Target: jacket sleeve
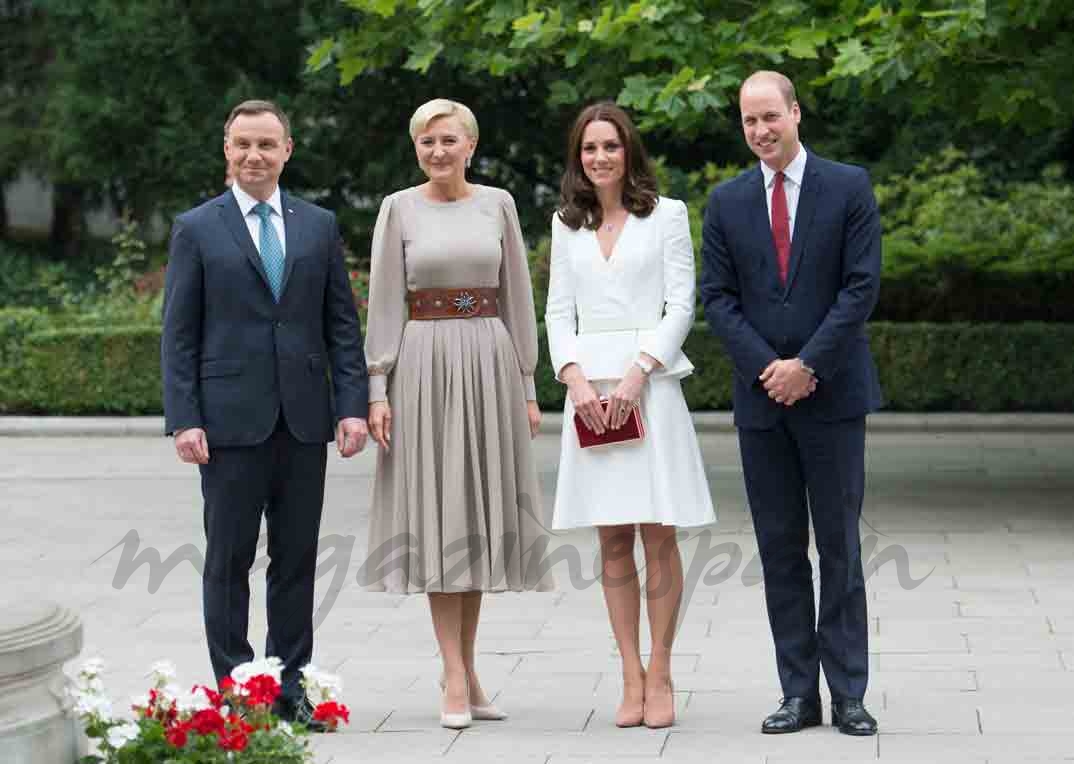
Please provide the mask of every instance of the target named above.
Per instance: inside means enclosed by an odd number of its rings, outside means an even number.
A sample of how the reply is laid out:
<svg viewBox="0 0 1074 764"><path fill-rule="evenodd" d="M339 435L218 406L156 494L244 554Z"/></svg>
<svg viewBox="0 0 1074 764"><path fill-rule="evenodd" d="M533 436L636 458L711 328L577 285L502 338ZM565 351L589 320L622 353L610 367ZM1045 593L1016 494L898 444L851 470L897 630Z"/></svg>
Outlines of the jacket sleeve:
<svg viewBox="0 0 1074 764"><path fill-rule="evenodd" d="M165 433L170 435L179 430L203 426L200 402L200 371L203 307L203 274L202 255L196 239L180 219L174 222L166 271L162 319L161 350L162 393L165 418Z"/></svg>
<svg viewBox="0 0 1074 764"><path fill-rule="evenodd" d="M853 340L861 331L878 300L881 265L881 221L867 172L857 167L854 188L849 198L842 247L842 272L843 284L826 316L799 354L803 362L814 369L821 380L831 377L842 367Z"/></svg>
<svg viewBox="0 0 1074 764"><path fill-rule="evenodd" d="M514 200L507 192L503 192L502 211L503 218L502 241L502 256L499 277L499 292L498 299L500 316L515 346L527 401L537 400L534 377L538 356L536 319L532 287L528 263L528 252L524 242Z"/></svg>
<svg viewBox="0 0 1074 764"><path fill-rule="evenodd" d="M388 376L392 373L398 355L407 318L406 283L402 232L397 209L393 209L395 199L391 195L383 200L375 226L372 242L367 334L365 342L365 353L368 365L370 402L387 401Z"/></svg>
<svg viewBox="0 0 1074 764"><path fill-rule="evenodd" d="M662 255L665 313L651 339L641 345L640 350L656 359L665 366L682 347L692 327L694 315L695 282L694 258L686 204L678 200L665 199L661 203L669 203L671 208L663 226Z"/></svg>
<svg viewBox="0 0 1074 764"><path fill-rule="evenodd" d="M577 319L576 292L573 273L570 265L567 240L568 230L557 214L552 216L549 285L546 305L545 322L551 361L556 378L560 380L560 371L570 363L578 363L577 346Z"/></svg>
<svg viewBox="0 0 1074 764"><path fill-rule="evenodd" d="M741 285L734 261L728 247L717 189L711 194L704 216L702 251L702 274L700 290L706 317L712 330L723 342L737 373L751 385L757 383L762 371L779 356L774 350L744 317L741 301Z"/></svg>
<svg viewBox="0 0 1074 764"><path fill-rule="evenodd" d="M324 338L331 364L335 413L336 420L351 417L366 418L368 408L368 380L362 344L361 328L344 262L343 245L335 215L331 215L330 235L331 251L324 300Z"/></svg>

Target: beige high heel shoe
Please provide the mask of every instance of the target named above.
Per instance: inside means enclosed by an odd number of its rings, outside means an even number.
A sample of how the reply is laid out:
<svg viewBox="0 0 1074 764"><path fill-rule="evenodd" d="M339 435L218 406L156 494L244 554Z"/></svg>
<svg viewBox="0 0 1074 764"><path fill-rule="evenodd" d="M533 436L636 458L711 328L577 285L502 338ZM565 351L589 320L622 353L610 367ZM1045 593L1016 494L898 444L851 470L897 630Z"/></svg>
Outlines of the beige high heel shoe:
<svg viewBox="0 0 1074 764"><path fill-rule="evenodd" d="M624 704L620 704L616 712L615 719L615 726L621 728L629 728L642 726L644 718L644 688L643 691L643 701L641 706L635 711L624 711ZM625 686L624 688L624 701L625 699Z"/></svg>
<svg viewBox="0 0 1074 764"><path fill-rule="evenodd" d="M660 712L653 711L648 699L648 693L646 693L646 700L644 708L644 725L651 729L658 729L670 727L675 723L675 702L673 682L669 679L667 685L670 696L670 710L666 709Z"/></svg>
<svg viewBox="0 0 1074 764"><path fill-rule="evenodd" d="M441 694L440 725L446 729L460 730L469 727L473 719L472 708L469 704L464 712L447 712L443 710L444 697L446 693L446 685L442 678L439 683Z"/></svg>

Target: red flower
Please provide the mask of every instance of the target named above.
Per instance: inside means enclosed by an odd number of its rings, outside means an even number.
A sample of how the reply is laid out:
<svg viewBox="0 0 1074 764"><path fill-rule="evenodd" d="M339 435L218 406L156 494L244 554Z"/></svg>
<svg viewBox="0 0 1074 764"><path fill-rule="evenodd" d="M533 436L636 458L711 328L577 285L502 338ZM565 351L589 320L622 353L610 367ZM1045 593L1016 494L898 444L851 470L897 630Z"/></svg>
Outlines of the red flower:
<svg viewBox="0 0 1074 764"><path fill-rule="evenodd" d="M218 734L224 731L225 725L224 719L216 709L205 709L195 713L187 724L188 728L196 732L201 735L207 735Z"/></svg>
<svg viewBox="0 0 1074 764"><path fill-rule="evenodd" d="M236 684L230 676L226 676L219 683L220 692L224 694L228 694L233 692Z"/></svg>
<svg viewBox="0 0 1074 764"><path fill-rule="evenodd" d="M314 720L324 722L332 728L335 728L340 722L349 723L349 710L346 705L333 701L329 701L320 704L315 707L313 711L313 716Z"/></svg>
<svg viewBox="0 0 1074 764"><path fill-rule="evenodd" d="M200 687L204 692L215 709L219 709L224 705L224 698L222 694L206 686L202 685ZM196 685L193 689L193 692L197 690L199 686Z"/></svg>
<svg viewBox="0 0 1074 764"><path fill-rule="evenodd" d="M221 749L232 751L243 751L248 745L249 726L244 723L237 726L232 726L228 728L220 734L218 744Z"/></svg>
<svg viewBox="0 0 1074 764"><path fill-rule="evenodd" d="M248 694L247 703L254 705L271 705L279 695L281 690L279 683L270 675L257 675L246 681L243 686Z"/></svg>
<svg viewBox="0 0 1074 764"><path fill-rule="evenodd" d="M185 746L187 742L188 729L186 724L181 723L170 726L165 732L165 738L169 744L176 748L181 748Z"/></svg>

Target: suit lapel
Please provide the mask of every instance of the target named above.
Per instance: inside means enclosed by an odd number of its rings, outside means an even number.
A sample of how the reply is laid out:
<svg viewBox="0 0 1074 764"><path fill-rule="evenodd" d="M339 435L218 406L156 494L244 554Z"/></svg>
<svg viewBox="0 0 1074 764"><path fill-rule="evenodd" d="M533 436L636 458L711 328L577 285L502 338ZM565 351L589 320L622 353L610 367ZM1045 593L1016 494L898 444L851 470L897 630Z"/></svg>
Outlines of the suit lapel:
<svg viewBox="0 0 1074 764"><path fill-rule="evenodd" d="M240 249L260 276L266 288L272 291L260 256L254 244L245 220L234 194L229 191L217 198L217 202L223 220Z"/></svg>
<svg viewBox="0 0 1074 764"><path fill-rule="evenodd" d="M792 233L792 245L788 271L788 276L784 294L789 293L794 281L803 256L805 246L818 201L822 192L822 180L819 172L816 168L812 155L807 155L807 162L799 195L794 231Z"/></svg>
<svg viewBox="0 0 1074 764"><path fill-rule="evenodd" d="M776 264L777 256L768 210L767 191L765 187L763 174L758 165L754 170L754 176L750 179L751 195L749 207L750 213L750 224L756 240L760 245L760 256L759 269L763 276L769 283L769 287L774 290L781 290Z"/></svg>
<svg viewBox="0 0 1074 764"><path fill-rule="evenodd" d="M285 239L286 252L285 257L285 264L281 288L281 302L286 291L296 258L300 255L301 239L299 235L299 228L301 224L301 220L292 204L289 194L281 191L281 206L284 217Z"/></svg>

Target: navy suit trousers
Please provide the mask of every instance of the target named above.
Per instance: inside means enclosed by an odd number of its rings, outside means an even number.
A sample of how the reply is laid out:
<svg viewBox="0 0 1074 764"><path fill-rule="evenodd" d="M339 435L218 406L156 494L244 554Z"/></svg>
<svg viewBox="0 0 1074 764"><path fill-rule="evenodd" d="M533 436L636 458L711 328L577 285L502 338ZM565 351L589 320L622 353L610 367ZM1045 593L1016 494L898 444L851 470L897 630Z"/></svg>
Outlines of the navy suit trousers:
<svg viewBox="0 0 1074 764"><path fill-rule="evenodd" d="M211 450L209 463L201 466L207 548L203 582L204 617L211 662L218 683L237 665L252 660L255 654L248 640L250 573L257 556L262 515L266 517L268 566L266 575L268 628L265 655L279 657L283 662L282 693L293 700L302 697L299 670L311 661L313 645L314 584L327 455L325 443L301 443L290 432L281 413L276 429L265 441L252 446L218 447Z"/></svg>
<svg viewBox="0 0 1074 764"><path fill-rule="evenodd" d="M859 529L864 490L865 417L823 423L790 408L772 430L738 429L748 498L763 567L766 600L784 696L819 697L819 670L822 665L833 699L862 699L868 679L868 623ZM810 518L813 524L820 569L820 613L815 608L813 572L808 555Z"/></svg>

